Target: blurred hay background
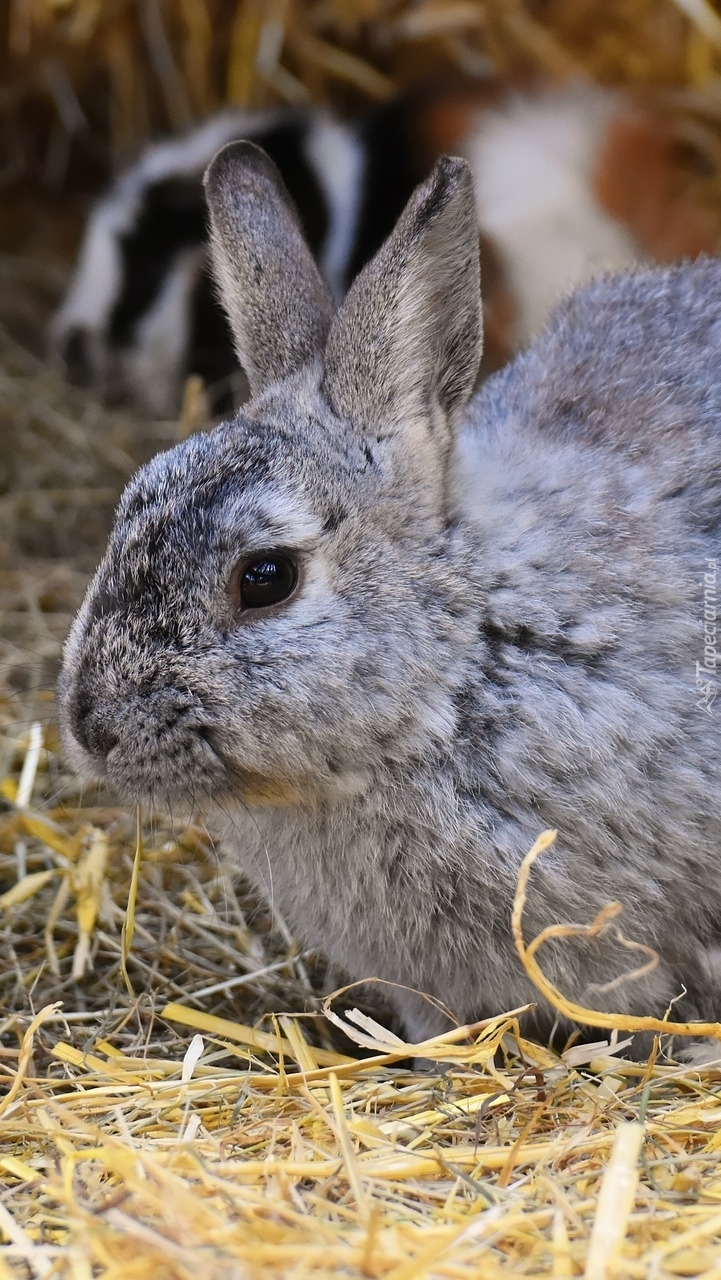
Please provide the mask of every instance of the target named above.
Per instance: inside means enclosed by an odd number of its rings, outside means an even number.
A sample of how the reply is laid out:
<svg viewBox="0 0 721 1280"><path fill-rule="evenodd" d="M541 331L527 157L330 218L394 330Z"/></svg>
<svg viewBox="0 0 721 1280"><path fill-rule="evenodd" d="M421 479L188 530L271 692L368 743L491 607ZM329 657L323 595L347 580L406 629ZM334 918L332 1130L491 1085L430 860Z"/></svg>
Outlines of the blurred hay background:
<svg viewBox="0 0 721 1280"><path fill-rule="evenodd" d="M175 440L187 425L146 420L67 385L45 355L44 326L64 287L89 201L147 139L182 129L225 103L324 102L352 114L430 76L501 77L510 83L557 81L580 74L651 97L703 160L694 177L702 199L721 211L721 17L706 0L304 0L4 0L0 33L0 1280L13 1276L149 1278L336 1275L389 1277L540 1276L721 1276L721 1186L716 1169L721 1140L718 1073L620 1065L605 1050L573 1050L563 1059L519 1041L510 1018L463 1039L450 1074L422 1078L396 1066L405 1049L378 1025L365 1029L367 1060L319 1012L322 966L298 953L280 920L225 876L209 834L200 828L175 833L160 821L146 831L127 986L122 973L122 931L136 839L135 818L100 793L79 792L59 753L52 698L60 647L102 545L119 491L140 460ZM307 1021L264 1015L309 1010ZM430 1047L427 1056L448 1060L448 1047Z"/></svg>
<svg viewBox="0 0 721 1280"><path fill-rule="evenodd" d="M413 3L408 0L4 0L4 42L0 52L0 182L3 192L0 249L66 254L77 231L72 219L78 204L149 138L181 130L226 103L257 107L277 102L323 102L353 113L431 75L559 79L583 73L605 84L627 86L665 96L671 110L684 117L688 130L718 159L719 83L721 18L706 0L429 0Z"/></svg>

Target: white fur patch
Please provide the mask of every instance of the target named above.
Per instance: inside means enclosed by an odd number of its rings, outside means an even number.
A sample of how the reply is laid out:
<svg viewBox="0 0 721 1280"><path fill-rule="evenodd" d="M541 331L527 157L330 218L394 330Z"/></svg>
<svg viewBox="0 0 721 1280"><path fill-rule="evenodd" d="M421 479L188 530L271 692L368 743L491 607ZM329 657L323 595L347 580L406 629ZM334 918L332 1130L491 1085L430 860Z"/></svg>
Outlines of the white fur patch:
<svg viewBox="0 0 721 1280"><path fill-rule="evenodd" d="M329 221L328 231L320 260L321 269L336 301L340 301L345 291L345 273L357 231L359 211L359 195L365 167L363 148L354 131L327 118L322 118L311 127L305 142L305 153L321 185L328 205Z"/></svg>
<svg viewBox="0 0 721 1280"><path fill-rule="evenodd" d="M481 112L463 149L473 168L480 228L495 242L518 306L517 343L524 344L540 331L551 308L565 293L602 270L624 270L638 262L642 256L629 234L596 205L589 179L602 136L617 108L613 96L587 86L535 99L518 98L498 110Z"/></svg>
<svg viewBox="0 0 721 1280"><path fill-rule="evenodd" d="M52 335L57 339L78 323L92 331L101 332L105 327L122 281L122 259L116 235L114 210L104 203L98 207L89 224L70 291L52 323Z"/></svg>
<svg viewBox="0 0 721 1280"><path fill-rule="evenodd" d="M322 532L322 523L319 518L304 502L300 494L278 485L271 488L263 487L256 489L246 488L238 502L238 514L234 517L238 522L252 519L258 523L258 535L262 546L270 528L279 545L295 546L298 550L315 549Z"/></svg>
<svg viewBox="0 0 721 1280"><path fill-rule="evenodd" d="M271 128L288 114L281 109L258 112L228 111L212 117L206 123L183 138L154 145L144 153L134 170L145 185L176 175L191 175L204 168L211 158L225 143L238 138L254 138Z"/></svg>

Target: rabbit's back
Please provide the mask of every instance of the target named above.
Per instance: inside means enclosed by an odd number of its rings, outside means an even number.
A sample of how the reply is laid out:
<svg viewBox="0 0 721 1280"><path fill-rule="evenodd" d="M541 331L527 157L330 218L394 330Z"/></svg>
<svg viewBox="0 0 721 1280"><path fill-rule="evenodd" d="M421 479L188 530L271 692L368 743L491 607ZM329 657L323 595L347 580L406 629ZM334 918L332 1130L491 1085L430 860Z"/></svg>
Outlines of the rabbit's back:
<svg viewBox="0 0 721 1280"><path fill-rule="evenodd" d="M544 635L568 661L593 663L601 650L618 664L613 678L621 687L655 669L665 685L660 694L672 719L674 679L687 678L704 652L705 618L705 576L718 564L721 514L721 261L703 258L693 263L617 277L603 277L568 298L555 312L543 337L507 369L490 381L473 400L462 445L462 508L482 546L487 606L494 616L512 615L532 633ZM582 678L594 677L593 665Z"/></svg>
<svg viewBox="0 0 721 1280"><path fill-rule="evenodd" d="M602 276L566 299L555 311L541 338L491 387L491 419L511 415L523 430L550 441L580 443L638 460L654 456L670 465L675 457L683 470L692 459L701 466L718 461L721 443L721 260L704 256L695 262L619 276ZM478 402L473 416L480 417Z"/></svg>
<svg viewBox="0 0 721 1280"><path fill-rule="evenodd" d="M557 827L573 855L540 890L547 902L536 923L588 917L616 896L631 936L650 938L672 964L686 948L679 970L689 976L699 956L716 944L721 822L718 807L721 750L719 604L721 589L721 376L718 357L721 335L721 263L709 259L662 270L599 279L562 303L539 341L473 398L461 451L461 510L478 562L483 611L477 650L477 672L467 703L473 723L493 726L487 759L477 750L477 730L468 736L478 790L502 814L511 794L518 804L512 820L495 825L494 840L512 828L511 844L522 846L521 828Z"/></svg>

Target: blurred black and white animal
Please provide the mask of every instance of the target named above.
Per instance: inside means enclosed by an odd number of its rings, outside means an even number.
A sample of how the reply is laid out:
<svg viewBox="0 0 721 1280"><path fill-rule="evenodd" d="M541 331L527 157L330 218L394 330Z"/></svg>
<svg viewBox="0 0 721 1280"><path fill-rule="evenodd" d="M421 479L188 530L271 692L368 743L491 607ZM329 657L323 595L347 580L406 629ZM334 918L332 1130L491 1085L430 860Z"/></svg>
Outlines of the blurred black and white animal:
<svg viewBox="0 0 721 1280"><path fill-rule="evenodd" d="M254 139L273 158L298 209L305 235L334 298L339 302L353 277L389 232L420 175L405 134L405 113L392 107L363 121L347 124L320 110L283 109L253 112L230 111L214 117L186 137L150 146L135 165L122 175L91 213L70 290L52 325L51 336L73 381L97 386L109 396L127 396L152 413L166 416L176 411L184 378L192 372L201 374L218 408L242 400L247 392L234 349L231 333L211 279L207 251L208 230L201 174L220 145L237 138Z"/></svg>

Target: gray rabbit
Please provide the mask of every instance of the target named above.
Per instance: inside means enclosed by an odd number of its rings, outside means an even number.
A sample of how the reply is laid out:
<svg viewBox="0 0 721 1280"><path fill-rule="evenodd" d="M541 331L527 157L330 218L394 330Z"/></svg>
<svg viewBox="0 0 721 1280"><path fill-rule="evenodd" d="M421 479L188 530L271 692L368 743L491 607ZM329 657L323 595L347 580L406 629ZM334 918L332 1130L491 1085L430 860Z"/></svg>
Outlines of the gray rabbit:
<svg viewBox="0 0 721 1280"><path fill-rule="evenodd" d="M427 992L466 1021L537 998L515 952L509 920L520 860L543 828L558 827L559 838L532 871L525 925L528 938L553 921L589 921L609 900L621 901L624 934L661 952L662 963L642 981L610 983L639 962L612 937L551 944L541 956L544 969L569 997L602 1007L660 1015L684 991L676 1016L721 1016L721 701L716 603L721 585L721 264L713 260L596 281L562 303L541 339L470 399L481 352L478 240L471 176L464 161L444 158L413 196L389 239L357 279L337 313L305 243L292 205L270 160L251 143L233 143L217 154L206 175L215 271L253 397L235 419L160 456L139 471L122 498L110 544L68 640L61 683L61 715L67 751L82 775L103 778L127 798L197 806L214 813L244 868L307 942L353 976L387 979L408 1036L415 1043L449 1025ZM553 1013L541 1004L532 1030L546 1035Z"/></svg>

